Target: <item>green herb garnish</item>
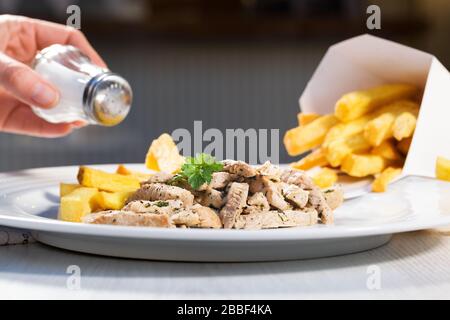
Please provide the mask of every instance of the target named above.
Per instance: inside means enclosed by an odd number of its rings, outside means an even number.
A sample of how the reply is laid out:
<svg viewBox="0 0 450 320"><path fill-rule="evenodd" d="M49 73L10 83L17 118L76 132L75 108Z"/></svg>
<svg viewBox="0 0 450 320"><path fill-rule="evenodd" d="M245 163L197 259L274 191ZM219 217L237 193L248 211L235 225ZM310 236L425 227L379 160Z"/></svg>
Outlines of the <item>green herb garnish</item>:
<svg viewBox="0 0 450 320"><path fill-rule="evenodd" d="M186 162L182 165L181 170L172 180L171 182L175 184L181 180L186 180L193 189L197 189L205 183L210 183L212 178L212 173L220 171L223 169L223 164L219 162L212 156L208 154L201 153L196 155L195 157L187 157Z"/></svg>
<svg viewBox="0 0 450 320"><path fill-rule="evenodd" d="M153 204L156 205L158 207L166 207L170 204L166 201L158 201Z"/></svg>

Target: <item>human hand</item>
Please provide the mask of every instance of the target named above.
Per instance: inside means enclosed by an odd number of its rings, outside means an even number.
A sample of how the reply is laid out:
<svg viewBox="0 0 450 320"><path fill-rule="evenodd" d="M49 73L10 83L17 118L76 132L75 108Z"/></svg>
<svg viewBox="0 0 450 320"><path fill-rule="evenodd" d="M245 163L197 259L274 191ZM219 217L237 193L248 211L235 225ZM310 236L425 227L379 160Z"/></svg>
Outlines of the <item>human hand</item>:
<svg viewBox="0 0 450 320"><path fill-rule="evenodd" d="M43 108L50 108L57 104L59 97L59 92L53 85L44 79L29 66L38 51L53 44L65 44L77 47L93 60L92 61L102 67L106 67L106 65L81 32L73 28L58 24L24 17L7 15L0 15L0 131L43 137L60 137L68 134L75 128L84 126L84 122L60 123L56 124L50 123L35 115L29 106L32 105Z"/></svg>

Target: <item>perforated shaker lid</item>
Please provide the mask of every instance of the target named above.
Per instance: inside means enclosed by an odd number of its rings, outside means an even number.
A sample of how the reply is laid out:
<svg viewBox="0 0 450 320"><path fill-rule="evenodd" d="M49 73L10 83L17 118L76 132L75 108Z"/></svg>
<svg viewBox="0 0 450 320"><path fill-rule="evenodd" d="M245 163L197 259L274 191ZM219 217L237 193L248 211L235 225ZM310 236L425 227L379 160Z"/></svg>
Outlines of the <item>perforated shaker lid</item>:
<svg viewBox="0 0 450 320"><path fill-rule="evenodd" d="M132 101L132 91L130 86L126 80L117 74L107 72L99 75L91 79L87 85L84 95L84 105L88 113L100 124L106 126L113 126L119 124L127 115L130 109Z"/></svg>

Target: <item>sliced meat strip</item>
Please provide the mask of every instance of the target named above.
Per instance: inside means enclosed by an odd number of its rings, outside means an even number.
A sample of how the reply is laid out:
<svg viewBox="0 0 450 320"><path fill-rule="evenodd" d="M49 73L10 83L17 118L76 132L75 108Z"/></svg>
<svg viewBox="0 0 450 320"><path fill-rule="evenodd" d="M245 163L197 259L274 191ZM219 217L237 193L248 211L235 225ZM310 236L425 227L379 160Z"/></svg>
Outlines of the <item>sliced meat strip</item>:
<svg viewBox="0 0 450 320"><path fill-rule="evenodd" d="M204 206L211 206L218 209L222 207L224 203L224 198L222 192L219 191L211 188L207 188L205 191L197 193L196 201L200 204Z"/></svg>
<svg viewBox="0 0 450 320"><path fill-rule="evenodd" d="M318 211L321 221L325 224L329 224L333 223L333 213L330 207L327 202L323 193L314 183L310 177L308 177L304 171L297 170L291 169L284 169L281 177L281 181L289 184L293 184L298 186L303 189L309 191L309 197L308 201L311 206Z"/></svg>
<svg viewBox="0 0 450 320"><path fill-rule="evenodd" d="M282 193L285 198L299 208L304 208L308 202L309 195L308 191L304 190L299 187L295 185L291 184L282 183Z"/></svg>
<svg viewBox="0 0 450 320"><path fill-rule="evenodd" d="M316 224L318 220L317 210L310 208L302 210L290 210L283 212L275 211L275 210L239 216L238 220L235 225L235 228L242 229L252 229L254 230L287 227L291 227L310 226Z"/></svg>
<svg viewBox="0 0 450 320"><path fill-rule="evenodd" d="M82 222L90 224L106 224L110 225L133 226L158 227L167 228L174 227L168 215L166 214L142 213L137 213L129 211L109 210L111 211L106 211L94 213L87 215L83 217Z"/></svg>
<svg viewBox="0 0 450 320"><path fill-rule="evenodd" d="M270 161L266 161L265 163L256 169L258 175L264 176L271 180L276 182L280 181L282 172L282 169L278 166L271 164Z"/></svg>
<svg viewBox="0 0 450 320"><path fill-rule="evenodd" d="M157 183L168 183L174 176L174 175L169 173L163 172L160 172L153 174L149 179L141 183L142 185L146 184Z"/></svg>
<svg viewBox="0 0 450 320"><path fill-rule="evenodd" d="M144 185L133 194L128 201L129 202L136 200L147 200L151 201L160 200L178 200L182 201L185 207L189 207L193 205L194 197L192 193L185 189L176 186L172 186L159 183L150 184Z"/></svg>
<svg viewBox="0 0 450 320"><path fill-rule="evenodd" d="M230 186L226 199L226 203L220 212L220 217L224 227L228 229L232 228L238 216L242 213L243 209L246 204L248 194L249 186L245 183L241 183L233 182Z"/></svg>
<svg viewBox="0 0 450 320"><path fill-rule="evenodd" d="M127 211L132 211L136 213L149 213L166 214L170 215L184 207L183 204L180 200L160 200L154 201L140 200L136 200L130 202L124 206L122 210Z"/></svg>
<svg viewBox="0 0 450 320"><path fill-rule="evenodd" d="M208 207L203 206L199 205L195 205L191 208L193 212L197 214L199 218L199 222L198 227L201 228L209 228L218 229L222 227L222 223L219 216L216 211Z"/></svg>
<svg viewBox="0 0 450 320"><path fill-rule="evenodd" d="M281 187L282 187L280 183L276 183L269 180L266 180L265 185L265 194L270 205L278 209L283 210L287 210L292 209L292 207L284 198L281 191Z"/></svg>
<svg viewBox="0 0 450 320"><path fill-rule="evenodd" d="M235 174L246 178L253 177L256 175L256 169L250 165L242 161L228 160L224 160L223 162L222 160L223 166L223 171L233 174Z"/></svg>
<svg viewBox="0 0 450 320"><path fill-rule="evenodd" d="M344 199L344 195L342 189L338 187L332 187L334 188L327 189L323 191L326 201L329 206L332 210L334 210L340 206L343 203Z"/></svg>

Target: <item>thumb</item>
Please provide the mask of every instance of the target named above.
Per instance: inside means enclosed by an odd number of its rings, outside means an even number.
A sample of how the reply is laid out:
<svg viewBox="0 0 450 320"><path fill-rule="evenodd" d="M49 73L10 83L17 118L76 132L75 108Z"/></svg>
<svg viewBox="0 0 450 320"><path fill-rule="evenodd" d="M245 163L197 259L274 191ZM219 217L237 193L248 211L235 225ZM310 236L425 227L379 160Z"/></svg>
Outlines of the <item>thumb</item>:
<svg viewBox="0 0 450 320"><path fill-rule="evenodd" d="M19 62L0 52L0 86L1 86L17 99L29 105L33 105L44 108L49 108L55 105L59 99L59 92L49 82L44 79L37 73L28 66Z"/></svg>

